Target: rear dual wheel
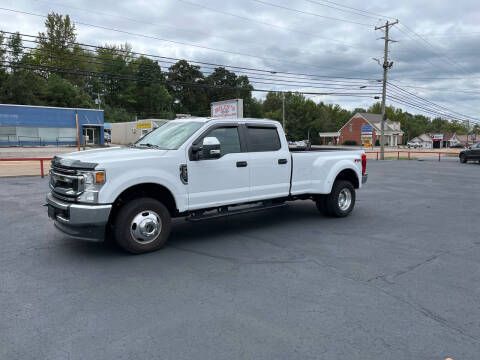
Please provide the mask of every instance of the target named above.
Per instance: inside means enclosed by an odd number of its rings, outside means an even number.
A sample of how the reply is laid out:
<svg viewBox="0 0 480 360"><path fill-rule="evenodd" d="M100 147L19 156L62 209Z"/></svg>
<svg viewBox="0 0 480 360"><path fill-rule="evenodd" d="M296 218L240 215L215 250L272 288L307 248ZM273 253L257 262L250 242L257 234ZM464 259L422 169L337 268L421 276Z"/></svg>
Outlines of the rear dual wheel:
<svg viewBox="0 0 480 360"><path fill-rule="evenodd" d="M345 217L349 215L353 209L355 204L356 196L354 187L351 182L342 180L334 182L331 193L326 195L320 195L315 199L317 208L322 214L335 217Z"/></svg>

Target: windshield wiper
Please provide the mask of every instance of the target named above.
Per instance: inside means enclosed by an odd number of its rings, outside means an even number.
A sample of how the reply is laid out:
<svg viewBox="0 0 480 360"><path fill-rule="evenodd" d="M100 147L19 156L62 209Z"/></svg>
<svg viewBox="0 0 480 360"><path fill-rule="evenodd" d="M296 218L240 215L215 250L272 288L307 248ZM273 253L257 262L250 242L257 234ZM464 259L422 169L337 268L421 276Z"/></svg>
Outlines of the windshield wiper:
<svg viewBox="0 0 480 360"><path fill-rule="evenodd" d="M141 143L137 145L141 146L145 146L149 148L159 149L161 150L165 150L157 145L149 143Z"/></svg>

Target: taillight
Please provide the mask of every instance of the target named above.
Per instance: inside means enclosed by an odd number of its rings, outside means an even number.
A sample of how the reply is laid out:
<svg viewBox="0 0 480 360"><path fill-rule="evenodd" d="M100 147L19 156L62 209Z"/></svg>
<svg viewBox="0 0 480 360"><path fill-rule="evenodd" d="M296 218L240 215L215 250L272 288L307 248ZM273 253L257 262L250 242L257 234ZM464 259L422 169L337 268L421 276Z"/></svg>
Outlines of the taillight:
<svg viewBox="0 0 480 360"><path fill-rule="evenodd" d="M363 176L366 172L367 160L366 154L362 154L362 159L361 157L362 165L362 174Z"/></svg>

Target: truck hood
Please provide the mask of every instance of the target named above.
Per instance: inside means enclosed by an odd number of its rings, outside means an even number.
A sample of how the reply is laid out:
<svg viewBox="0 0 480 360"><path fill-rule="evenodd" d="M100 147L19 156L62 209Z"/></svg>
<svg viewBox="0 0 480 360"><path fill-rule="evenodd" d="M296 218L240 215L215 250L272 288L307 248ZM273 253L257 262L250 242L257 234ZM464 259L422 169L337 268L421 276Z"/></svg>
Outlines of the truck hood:
<svg viewBox="0 0 480 360"><path fill-rule="evenodd" d="M69 153L56 156L53 161L61 165L66 166L80 168L95 168L96 166L103 167L109 164L123 162L143 158L164 156L169 150L164 150L144 148L124 147L109 147L111 148L96 149Z"/></svg>

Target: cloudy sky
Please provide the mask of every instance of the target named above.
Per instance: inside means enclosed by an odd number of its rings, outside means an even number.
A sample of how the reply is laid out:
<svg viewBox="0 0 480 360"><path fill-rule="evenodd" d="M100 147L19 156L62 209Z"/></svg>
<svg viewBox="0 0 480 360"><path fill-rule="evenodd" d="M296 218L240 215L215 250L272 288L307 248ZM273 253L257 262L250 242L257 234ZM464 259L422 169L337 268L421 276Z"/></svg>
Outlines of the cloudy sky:
<svg viewBox="0 0 480 360"><path fill-rule="evenodd" d="M375 79L381 79L382 69L373 58L383 59L383 32L374 30L375 26L383 25L387 19L399 19L399 24L392 27L391 38L398 41L390 45L390 57L394 64L388 75L394 85L458 113L477 118L480 93L480 4L478 0L438 1L406 0L402 1L376 0L367 1L347 0L330 1L322 0L210 0L90 1L0 0L0 7L43 15L53 11L70 15L77 27L78 41L95 45L130 42L134 51L170 57L273 71L278 73L248 73L249 77L256 78L254 86L259 89L289 90L316 93L332 92L379 93L380 88L359 86L378 84ZM2 17L0 30L17 31L27 34L36 34L43 29L44 18L0 10ZM308 95L318 101L340 104L349 108L367 107L376 101L373 96L359 97ZM392 86L392 95L401 100L427 107L426 103ZM278 72L367 79L363 80L310 77L282 74ZM423 112L403 104L402 107L416 113ZM253 95L261 98L265 93L258 92ZM206 73L212 70L204 68Z"/></svg>

